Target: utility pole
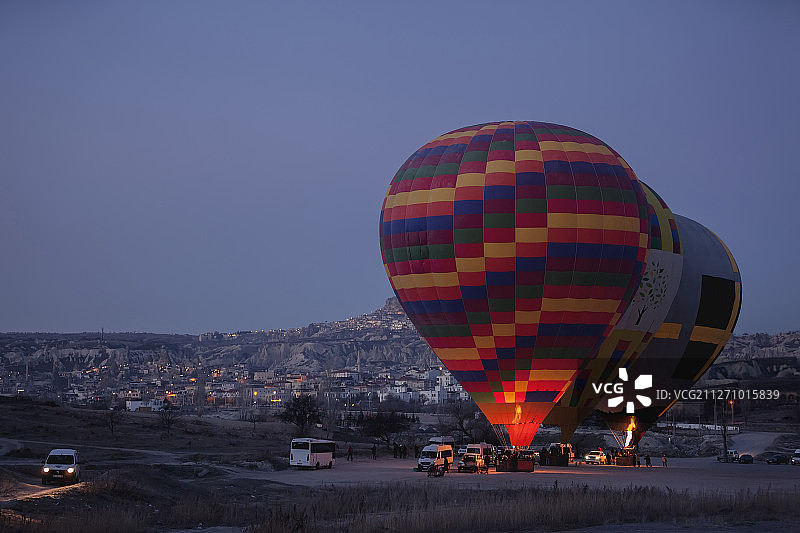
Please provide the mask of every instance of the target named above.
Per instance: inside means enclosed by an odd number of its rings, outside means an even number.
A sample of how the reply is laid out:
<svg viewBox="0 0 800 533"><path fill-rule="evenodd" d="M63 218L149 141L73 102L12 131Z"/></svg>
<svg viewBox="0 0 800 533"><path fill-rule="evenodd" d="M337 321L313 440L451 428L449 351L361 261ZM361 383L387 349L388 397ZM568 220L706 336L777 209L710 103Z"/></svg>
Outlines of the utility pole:
<svg viewBox="0 0 800 533"><path fill-rule="evenodd" d="M714 422L715 430L718 425L717 412L717 401L715 397L714 402Z"/></svg>
<svg viewBox="0 0 800 533"><path fill-rule="evenodd" d="M728 463L729 461L728 449L727 438L727 423L725 419L725 410L723 407L721 419L722 423L722 434L723 444L724 462Z"/></svg>

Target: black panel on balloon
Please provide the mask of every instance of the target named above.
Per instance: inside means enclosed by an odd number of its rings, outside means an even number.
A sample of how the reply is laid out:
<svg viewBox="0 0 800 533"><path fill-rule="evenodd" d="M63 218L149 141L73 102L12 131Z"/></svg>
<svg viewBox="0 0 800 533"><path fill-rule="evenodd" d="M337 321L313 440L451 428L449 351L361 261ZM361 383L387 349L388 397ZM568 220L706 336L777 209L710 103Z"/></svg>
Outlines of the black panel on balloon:
<svg viewBox="0 0 800 533"><path fill-rule="evenodd" d="M703 275L702 280L701 296L696 318L694 325L726 330L732 314L735 300L735 281L718 277Z"/></svg>
<svg viewBox="0 0 800 533"><path fill-rule="evenodd" d="M733 318L731 330L733 330L738 322L739 314L740 316L741 306L741 300L740 300L737 307ZM736 288L740 289L739 290L740 295L741 293L741 286L740 282L736 282Z"/></svg>
<svg viewBox="0 0 800 533"><path fill-rule="evenodd" d="M718 346L718 344L695 341L690 341L687 346L682 356L679 364L673 374L672 379L693 380L711 358Z"/></svg>

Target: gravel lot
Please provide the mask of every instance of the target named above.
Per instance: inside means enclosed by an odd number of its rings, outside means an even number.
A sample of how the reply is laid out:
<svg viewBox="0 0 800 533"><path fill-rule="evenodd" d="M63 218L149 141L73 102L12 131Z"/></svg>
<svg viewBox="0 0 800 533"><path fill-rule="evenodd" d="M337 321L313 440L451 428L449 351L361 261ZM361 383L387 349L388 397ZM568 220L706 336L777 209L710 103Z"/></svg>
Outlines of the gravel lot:
<svg viewBox="0 0 800 533"><path fill-rule="evenodd" d="M800 467L784 465L718 463L715 458L699 458L669 459L667 468L660 467L660 458L653 458L657 466L645 468L587 465L564 467L538 467L534 473L497 473L492 470L487 474L451 473L434 481L453 487L471 489L525 485L551 486L585 485L600 487L654 486L694 492L704 490L733 491L758 488L789 489L800 487ZM274 472L242 471L239 476L269 480L290 485L309 486L380 483L392 481L429 482L427 474L413 471L416 464L413 460L387 459L374 461L364 459L350 462L339 459L332 470L300 470L292 469Z"/></svg>

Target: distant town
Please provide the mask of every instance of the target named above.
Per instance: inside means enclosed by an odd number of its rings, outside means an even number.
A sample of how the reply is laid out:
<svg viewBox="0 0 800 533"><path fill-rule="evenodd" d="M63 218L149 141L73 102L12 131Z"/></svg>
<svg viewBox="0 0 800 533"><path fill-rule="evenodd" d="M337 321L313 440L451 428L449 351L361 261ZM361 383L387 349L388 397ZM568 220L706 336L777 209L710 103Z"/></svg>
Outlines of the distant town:
<svg viewBox="0 0 800 533"><path fill-rule="evenodd" d="M16 394L68 404L139 411L161 410L167 405L189 411L256 409L260 411L278 409L293 396L310 395L344 410L372 409L374 405L393 399L422 406L470 399L466 392L419 339L412 325L394 299L390 299L386 306L373 313L337 322L316 324L289 330L239 331L229 333L211 332L192 337L187 335L117 334L0 334L0 395ZM401 350L414 355L411 359L387 359L373 349L373 344L381 343L410 345ZM354 352L342 358L327 352L342 343L351 345ZM283 361L268 356L271 349L283 352ZM294 349L298 343L306 349L298 352Z"/></svg>
<svg viewBox="0 0 800 533"><path fill-rule="evenodd" d="M371 410L380 404L395 400L421 408L470 398L423 341L395 299L391 297L380 310L337 322L316 323L290 330L210 332L195 336L140 333L0 333L0 395L24 395L40 400L108 409L161 410L167 405L189 412L233 410L267 411L280 409L292 396L315 395L331 411ZM789 401L796 401L800 372L800 332L769 335L763 333L735 336L698 386L764 381L779 386Z"/></svg>

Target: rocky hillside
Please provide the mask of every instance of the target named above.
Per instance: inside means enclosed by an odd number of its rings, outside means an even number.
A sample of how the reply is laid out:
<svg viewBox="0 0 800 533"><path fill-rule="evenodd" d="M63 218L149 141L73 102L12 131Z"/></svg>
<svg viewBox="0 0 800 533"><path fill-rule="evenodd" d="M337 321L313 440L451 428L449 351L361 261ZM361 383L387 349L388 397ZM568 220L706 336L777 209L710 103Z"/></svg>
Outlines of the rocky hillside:
<svg viewBox="0 0 800 533"><path fill-rule="evenodd" d="M436 363L435 356L410 323L395 299L391 297L384 307L372 313L337 322L313 324L292 330L243 331L232 333L209 333L198 336L127 333L106 334L102 337L96 333L66 334L0 334L0 372L65 372L105 367L120 368L129 363L178 364L185 362L199 363L207 367L228 366L243 363L253 369L314 373L327 369L359 366L363 369L376 371L391 368L396 365L424 365Z"/></svg>
<svg viewBox="0 0 800 533"><path fill-rule="evenodd" d="M779 357L793 357L800 360L800 331L781 333L773 335L762 333L734 335L718 357L718 362L726 362Z"/></svg>
<svg viewBox="0 0 800 533"><path fill-rule="evenodd" d="M292 330L269 330L253 332L210 333L199 336L132 333L106 334L103 338L97 333L69 334L0 334L0 372L25 372L27 367L29 372L59 372L91 369L95 367L121 368L130 363L176 364L191 362L213 367L245 363L252 369L315 373L322 370L361 366L364 370L380 371L399 365L424 366L438 362L435 356L418 334L394 298L390 298L383 307L371 313L341 321L312 324ZM800 375L800 331L773 335L762 333L734 336L705 377L709 380L727 380L773 378L793 378Z"/></svg>

